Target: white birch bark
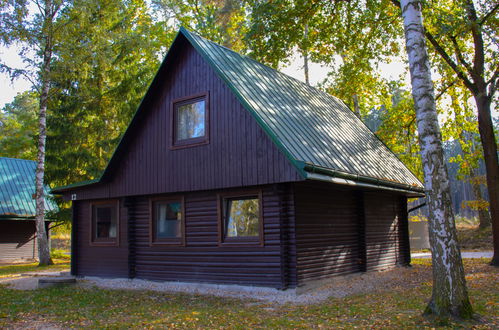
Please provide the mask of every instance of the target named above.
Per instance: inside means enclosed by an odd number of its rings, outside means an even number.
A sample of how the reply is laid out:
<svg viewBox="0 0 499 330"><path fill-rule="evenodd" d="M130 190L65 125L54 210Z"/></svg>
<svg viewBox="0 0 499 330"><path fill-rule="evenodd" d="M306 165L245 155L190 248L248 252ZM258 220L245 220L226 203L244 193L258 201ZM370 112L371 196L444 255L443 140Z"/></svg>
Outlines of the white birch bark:
<svg viewBox="0 0 499 330"><path fill-rule="evenodd" d="M469 302L460 250L457 241L454 218L451 206L450 188L447 171L444 161L441 135L436 110L435 100L429 62L425 42L421 11L421 1L415 0L402 0L401 4L407 50L411 75L412 91L415 106L424 177L425 189L429 211L429 228L433 270L433 284L432 297L425 312L442 318L453 317L468 318L472 317L472 309Z"/></svg>
<svg viewBox="0 0 499 330"><path fill-rule="evenodd" d="M45 210L44 181L45 157L46 131L46 113L50 86L49 82L51 55L52 57L52 34L51 36L52 20L54 15L53 10L53 5L51 0L46 0L44 6L44 21L43 25L44 39L43 55L41 73L41 91L39 105L39 132L36 177L36 214L35 218L36 222L38 250L39 265L49 265L53 263L50 256L50 251L48 238L45 226Z"/></svg>

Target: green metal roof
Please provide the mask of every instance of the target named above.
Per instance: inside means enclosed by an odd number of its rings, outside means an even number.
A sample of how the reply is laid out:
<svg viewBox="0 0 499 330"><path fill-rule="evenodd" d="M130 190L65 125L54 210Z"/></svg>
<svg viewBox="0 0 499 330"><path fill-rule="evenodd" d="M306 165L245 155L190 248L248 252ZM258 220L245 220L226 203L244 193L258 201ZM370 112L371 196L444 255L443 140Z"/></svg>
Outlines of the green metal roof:
<svg viewBox="0 0 499 330"><path fill-rule="evenodd" d="M124 146L132 137L130 128L141 119L142 111L147 105L161 81L161 76L170 62L169 60L179 37L185 37L234 93L241 103L252 115L272 140L290 161L304 178L317 179L321 176L325 176L347 180L423 192L423 185L411 172L341 100L251 59L201 37L185 29L181 28L161 66L103 174L99 179L53 189L58 192L70 190L75 187L98 183L111 171L112 164L117 163Z"/></svg>
<svg viewBox="0 0 499 330"><path fill-rule="evenodd" d="M424 187L417 178L342 101L328 94L224 47L216 44L182 28L180 31L212 66L233 91L245 107L251 112L273 140L296 166L302 169L324 168L343 174L350 174L352 178L357 176L378 179L380 184L389 182L396 183L419 190Z"/></svg>
<svg viewBox="0 0 499 330"><path fill-rule="evenodd" d="M14 219L21 218L33 218L36 213L36 205L33 196L35 192L35 180L36 162L28 160L0 157L0 219L10 218ZM45 199L45 207L47 211L57 210L57 205L49 199ZM45 186L45 194L48 194L48 190Z"/></svg>

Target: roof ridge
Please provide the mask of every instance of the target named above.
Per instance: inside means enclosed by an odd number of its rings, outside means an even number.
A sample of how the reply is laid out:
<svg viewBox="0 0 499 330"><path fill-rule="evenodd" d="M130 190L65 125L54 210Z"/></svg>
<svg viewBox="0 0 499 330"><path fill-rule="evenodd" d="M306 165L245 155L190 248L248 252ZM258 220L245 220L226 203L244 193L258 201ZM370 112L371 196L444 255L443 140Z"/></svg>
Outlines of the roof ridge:
<svg viewBox="0 0 499 330"><path fill-rule="evenodd" d="M343 103L345 103L341 99L322 90L318 87L308 84L296 78L278 70L268 65L264 64L249 56L244 54L239 53L225 46L219 44L183 27L181 27L180 30L187 33L195 36L196 37L200 38L209 43L229 51L237 56L250 60L256 64L265 68L270 69L278 74L290 79L293 81L298 83L303 86L316 92L317 91Z"/></svg>

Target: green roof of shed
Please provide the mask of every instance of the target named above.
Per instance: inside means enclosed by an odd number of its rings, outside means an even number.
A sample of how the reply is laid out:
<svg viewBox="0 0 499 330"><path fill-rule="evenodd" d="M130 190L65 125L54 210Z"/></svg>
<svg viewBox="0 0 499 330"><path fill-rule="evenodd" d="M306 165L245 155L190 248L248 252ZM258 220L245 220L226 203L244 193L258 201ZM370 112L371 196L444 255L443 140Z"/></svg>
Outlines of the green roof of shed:
<svg viewBox="0 0 499 330"><path fill-rule="evenodd" d="M417 178L342 101L326 93L222 46L201 37L185 29L181 28L150 87L101 178L87 183L60 187L53 190L58 192L70 190L74 187L97 183L109 174L114 163L118 163L125 141L130 138L130 127L140 120L141 113L159 83L161 76L170 62L169 60L179 38L186 38L234 93L241 103L252 115L273 141L302 175L306 179L332 178L352 183L359 182L379 186L398 188L408 191L423 192L423 185Z"/></svg>
<svg viewBox="0 0 499 330"><path fill-rule="evenodd" d="M0 219L9 219L32 218L36 215L36 205L33 196L35 192L35 180L36 162L28 160L0 157ZM57 210L57 205L49 199L45 199L45 205L46 211ZM48 190L45 186L45 194L48 194Z"/></svg>

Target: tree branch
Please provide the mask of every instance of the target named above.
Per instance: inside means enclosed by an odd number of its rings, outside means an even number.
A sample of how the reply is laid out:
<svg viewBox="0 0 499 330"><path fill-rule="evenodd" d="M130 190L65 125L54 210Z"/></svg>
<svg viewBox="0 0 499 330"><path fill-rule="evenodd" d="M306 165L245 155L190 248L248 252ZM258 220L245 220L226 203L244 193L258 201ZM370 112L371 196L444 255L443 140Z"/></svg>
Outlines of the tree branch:
<svg viewBox="0 0 499 330"><path fill-rule="evenodd" d="M447 53L445 50L430 32L424 27L424 33L427 39L428 39L435 49L435 50L444 60L452 69L463 82L467 88L475 94L478 92L477 88L463 72ZM401 3L397 0L391 0L392 3L399 8L401 8Z"/></svg>
<svg viewBox="0 0 499 330"><path fill-rule="evenodd" d="M466 10L468 18L471 24L471 30L473 38L474 46L474 58L473 65L473 77L476 78L483 77L484 69L484 45L482 36L479 30L481 28L478 23L478 19L476 11L472 0L467 0L466 5Z"/></svg>
<svg viewBox="0 0 499 330"><path fill-rule="evenodd" d="M452 42L458 61L467 69L470 74L472 73L472 69L470 65L466 61L460 49L455 36L451 36L449 37Z"/></svg>
<svg viewBox="0 0 499 330"><path fill-rule="evenodd" d="M446 86L440 91L439 92L435 97L435 100L437 100L443 96L449 88L453 86L458 81L454 80Z"/></svg>
<svg viewBox="0 0 499 330"><path fill-rule="evenodd" d="M492 9L492 10L483 17L478 24L481 26L483 25L490 16L492 16L499 7L499 1Z"/></svg>

